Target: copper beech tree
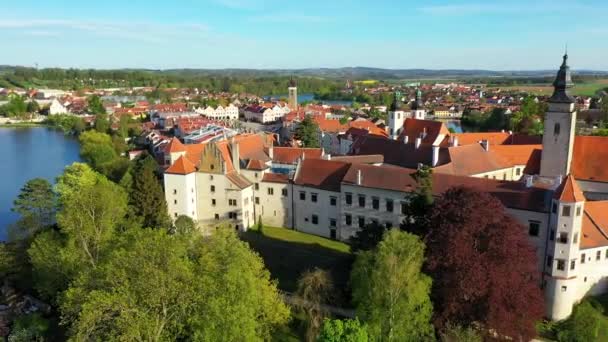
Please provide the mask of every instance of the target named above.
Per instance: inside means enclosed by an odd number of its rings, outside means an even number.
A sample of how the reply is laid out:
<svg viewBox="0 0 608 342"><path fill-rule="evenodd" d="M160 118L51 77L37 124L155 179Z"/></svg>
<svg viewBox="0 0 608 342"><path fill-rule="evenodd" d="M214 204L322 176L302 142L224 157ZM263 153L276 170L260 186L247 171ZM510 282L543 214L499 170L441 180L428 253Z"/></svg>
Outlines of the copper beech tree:
<svg viewBox="0 0 608 342"><path fill-rule="evenodd" d="M540 273L537 267L537 256L526 235L524 227L507 214L501 202L492 195L461 187L449 189L437 200L430 213L430 229L426 238L427 250L426 273L433 277L432 298L435 310L435 325L440 328L452 324L467 326L480 324L482 332L495 337L510 337L516 340L529 340L536 335L534 323L542 318L544 305L540 284Z"/></svg>

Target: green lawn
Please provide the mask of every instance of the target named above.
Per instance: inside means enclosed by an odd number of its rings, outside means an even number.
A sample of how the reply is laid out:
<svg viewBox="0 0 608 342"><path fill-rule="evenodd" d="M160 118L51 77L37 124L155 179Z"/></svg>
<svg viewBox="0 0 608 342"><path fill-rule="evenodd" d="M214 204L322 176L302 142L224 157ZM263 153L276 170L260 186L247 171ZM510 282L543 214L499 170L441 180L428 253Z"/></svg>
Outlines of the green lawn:
<svg viewBox="0 0 608 342"><path fill-rule="evenodd" d="M319 268L331 272L337 294L334 304L345 307L350 307L350 292L348 284L351 266L355 256L350 253L348 245L343 243L283 228L265 227L263 235L252 229L240 235L243 240L249 243L250 247L262 256L266 266L271 273L272 278L278 280L278 285L281 290L293 293L297 287L297 280L304 271Z"/></svg>
<svg viewBox="0 0 608 342"><path fill-rule="evenodd" d="M347 244L337 241L309 234L286 228L270 227L264 226L264 235L270 238L276 239L288 242L315 245L340 252L345 253L350 253L350 248ZM257 228L253 228L252 230L257 232Z"/></svg>

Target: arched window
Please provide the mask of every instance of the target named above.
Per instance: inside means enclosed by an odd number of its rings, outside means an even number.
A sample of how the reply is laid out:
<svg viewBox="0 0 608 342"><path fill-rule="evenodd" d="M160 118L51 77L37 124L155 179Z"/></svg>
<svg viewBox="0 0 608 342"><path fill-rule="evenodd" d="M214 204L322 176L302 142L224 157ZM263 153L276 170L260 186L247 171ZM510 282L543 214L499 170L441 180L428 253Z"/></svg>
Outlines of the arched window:
<svg viewBox="0 0 608 342"><path fill-rule="evenodd" d="M559 123L555 123L554 128L554 136L558 136L560 133L560 125Z"/></svg>

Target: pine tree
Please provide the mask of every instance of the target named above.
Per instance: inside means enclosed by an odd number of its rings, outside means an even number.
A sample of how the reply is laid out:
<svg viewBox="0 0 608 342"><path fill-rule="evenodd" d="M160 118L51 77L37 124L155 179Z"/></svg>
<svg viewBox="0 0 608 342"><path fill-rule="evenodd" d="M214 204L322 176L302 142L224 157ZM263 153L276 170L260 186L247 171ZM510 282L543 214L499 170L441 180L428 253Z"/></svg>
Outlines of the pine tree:
<svg viewBox="0 0 608 342"><path fill-rule="evenodd" d="M133 177L129 200L133 213L141 219L143 227L154 228L169 228L171 224L163 190L156 173L157 169L157 163L152 157L146 154L138 159L133 170Z"/></svg>

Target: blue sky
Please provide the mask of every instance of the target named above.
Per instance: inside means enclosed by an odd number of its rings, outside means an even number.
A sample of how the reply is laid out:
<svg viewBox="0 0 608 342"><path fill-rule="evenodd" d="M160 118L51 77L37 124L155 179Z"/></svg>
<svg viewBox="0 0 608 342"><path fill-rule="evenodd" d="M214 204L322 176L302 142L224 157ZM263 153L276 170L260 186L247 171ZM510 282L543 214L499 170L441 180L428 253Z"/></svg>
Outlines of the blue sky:
<svg viewBox="0 0 608 342"><path fill-rule="evenodd" d="M144 0L63 1L57 0L0 0L0 64L33 65L38 62L41 67L114 68L134 67L157 68L294 68L364 66L394 68L451 68L509 70L534 69L554 69L559 65L565 44L569 46L570 63L573 69L589 69L608 70L608 0L561 0L521 1L462 0L442 1L376 0L372 1L344 0L176 0L172 1Z"/></svg>

